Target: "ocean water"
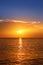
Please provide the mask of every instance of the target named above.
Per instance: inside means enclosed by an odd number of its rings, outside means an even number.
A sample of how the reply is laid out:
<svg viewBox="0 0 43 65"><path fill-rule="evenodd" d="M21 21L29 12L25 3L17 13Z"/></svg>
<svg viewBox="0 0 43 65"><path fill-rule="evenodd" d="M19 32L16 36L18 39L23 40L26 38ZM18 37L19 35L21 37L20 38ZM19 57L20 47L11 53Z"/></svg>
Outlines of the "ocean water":
<svg viewBox="0 0 43 65"><path fill-rule="evenodd" d="M5 38L7 39L4 38L2 39L0 39L0 65L43 65L43 39L26 39L18 38L20 39L10 38Z"/></svg>

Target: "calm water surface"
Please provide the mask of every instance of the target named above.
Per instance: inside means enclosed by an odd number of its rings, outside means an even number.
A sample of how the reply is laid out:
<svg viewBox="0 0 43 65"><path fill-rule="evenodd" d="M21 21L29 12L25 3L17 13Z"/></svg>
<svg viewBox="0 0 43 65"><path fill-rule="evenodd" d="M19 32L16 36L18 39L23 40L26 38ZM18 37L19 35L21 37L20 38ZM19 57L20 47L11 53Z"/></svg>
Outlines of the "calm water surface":
<svg viewBox="0 0 43 65"><path fill-rule="evenodd" d="M4 39L0 39L0 65L43 65L43 39L20 39L22 38L16 39L6 39L2 38Z"/></svg>

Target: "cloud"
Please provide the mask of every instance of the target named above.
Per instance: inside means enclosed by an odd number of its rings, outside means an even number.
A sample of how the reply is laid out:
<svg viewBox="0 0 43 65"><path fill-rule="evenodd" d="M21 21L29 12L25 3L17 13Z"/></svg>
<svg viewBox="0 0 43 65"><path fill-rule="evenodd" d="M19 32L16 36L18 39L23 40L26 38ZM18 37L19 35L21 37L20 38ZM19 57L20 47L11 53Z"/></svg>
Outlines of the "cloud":
<svg viewBox="0 0 43 65"><path fill-rule="evenodd" d="M40 21L33 21L32 24L36 24L41 22Z"/></svg>
<svg viewBox="0 0 43 65"><path fill-rule="evenodd" d="M15 22L16 24L16 22L20 23L24 23L33 24L40 24L42 22L38 21L28 21L20 20L8 19L0 19L0 22Z"/></svg>
<svg viewBox="0 0 43 65"><path fill-rule="evenodd" d="M18 22L23 23L27 23L27 22L20 20L10 20L13 22Z"/></svg>
<svg viewBox="0 0 43 65"><path fill-rule="evenodd" d="M26 23L25 21L19 20L14 20L7 19L3 20L0 20L0 22L15 22Z"/></svg>
<svg viewBox="0 0 43 65"><path fill-rule="evenodd" d="M0 19L0 22L2 22L4 21Z"/></svg>

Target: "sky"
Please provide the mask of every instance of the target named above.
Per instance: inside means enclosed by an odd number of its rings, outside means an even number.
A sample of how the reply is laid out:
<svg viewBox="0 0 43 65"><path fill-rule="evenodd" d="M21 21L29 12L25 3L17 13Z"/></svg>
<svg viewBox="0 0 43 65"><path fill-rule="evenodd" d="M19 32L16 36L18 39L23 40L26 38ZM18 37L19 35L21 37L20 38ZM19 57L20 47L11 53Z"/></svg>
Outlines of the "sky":
<svg viewBox="0 0 43 65"><path fill-rule="evenodd" d="M30 38L43 38L43 0L0 0L0 38L5 37L17 37L15 38L19 37ZM17 31L20 31L21 29L22 31L21 36L20 33Z"/></svg>
<svg viewBox="0 0 43 65"><path fill-rule="evenodd" d="M42 21L43 23L43 0L0 0L0 19L14 19L27 20L35 20Z"/></svg>

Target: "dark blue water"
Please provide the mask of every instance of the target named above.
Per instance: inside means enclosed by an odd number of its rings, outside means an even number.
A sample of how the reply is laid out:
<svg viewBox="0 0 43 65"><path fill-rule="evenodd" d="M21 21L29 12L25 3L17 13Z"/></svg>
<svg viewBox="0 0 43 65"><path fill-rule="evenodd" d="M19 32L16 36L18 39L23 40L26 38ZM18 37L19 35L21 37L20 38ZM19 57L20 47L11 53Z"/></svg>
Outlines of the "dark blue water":
<svg viewBox="0 0 43 65"><path fill-rule="evenodd" d="M7 39L9 38L6 39L2 38L4 39L0 39L0 65L43 65L43 39L20 39L22 38L17 39L11 38L13 39Z"/></svg>

